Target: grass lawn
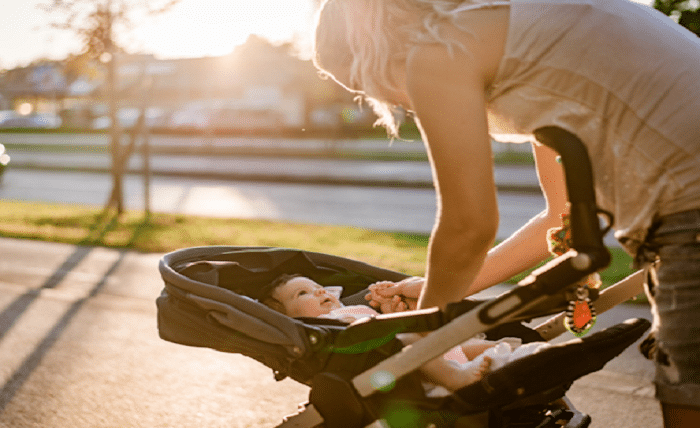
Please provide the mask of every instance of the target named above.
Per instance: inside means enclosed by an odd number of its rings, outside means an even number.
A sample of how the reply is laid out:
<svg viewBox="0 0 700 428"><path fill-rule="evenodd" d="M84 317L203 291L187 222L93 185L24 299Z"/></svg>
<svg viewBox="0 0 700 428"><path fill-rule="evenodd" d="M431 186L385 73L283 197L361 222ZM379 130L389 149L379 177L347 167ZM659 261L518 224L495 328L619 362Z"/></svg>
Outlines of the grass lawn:
<svg viewBox="0 0 700 428"><path fill-rule="evenodd" d="M0 236L92 246L121 248L142 252L167 252L186 247L220 245L288 247L320 252L361 260L370 264L414 275L423 275L429 236L423 234L395 233L348 227L288 223L258 220L226 219L155 213L146 219L143 212L128 211L118 219L113 215L105 215L97 208L79 206L7 201L0 201ZM631 257L619 248L611 248L612 264L601 275L605 286L613 284L631 273ZM517 282L523 275L512 280Z"/></svg>

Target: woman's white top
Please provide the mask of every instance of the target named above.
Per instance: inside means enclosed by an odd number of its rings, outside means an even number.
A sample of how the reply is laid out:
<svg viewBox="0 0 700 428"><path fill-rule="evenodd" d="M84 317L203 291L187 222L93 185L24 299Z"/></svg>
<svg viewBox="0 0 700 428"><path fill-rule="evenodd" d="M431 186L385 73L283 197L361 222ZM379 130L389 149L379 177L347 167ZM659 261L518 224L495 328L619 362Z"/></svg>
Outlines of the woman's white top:
<svg viewBox="0 0 700 428"><path fill-rule="evenodd" d="M656 217L700 207L700 38L652 8L625 0L511 0L510 5L510 21L505 53L488 95L490 133L498 139L497 134L531 135L540 126L558 126L575 134L585 143L592 161L598 205L614 214L616 236L630 252L635 252ZM474 7L490 6L487 1Z"/></svg>

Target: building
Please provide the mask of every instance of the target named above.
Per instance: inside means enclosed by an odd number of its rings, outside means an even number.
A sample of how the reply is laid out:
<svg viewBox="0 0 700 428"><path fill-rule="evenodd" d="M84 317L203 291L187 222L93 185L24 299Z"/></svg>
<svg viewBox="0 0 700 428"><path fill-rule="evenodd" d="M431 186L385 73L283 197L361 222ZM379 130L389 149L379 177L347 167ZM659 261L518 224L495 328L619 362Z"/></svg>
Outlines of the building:
<svg viewBox="0 0 700 428"><path fill-rule="evenodd" d="M371 125L372 116L359 110L351 95L333 82L320 79L311 62L294 56L291 44L274 45L262 38L254 35L228 55L218 57L160 60L151 55L131 55L121 54L116 56L117 86L120 123L127 127L135 123L142 107L147 107L149 125L156 128L226 132L266 130L324 129L341 130L346 127ZM6 71L0 77L0 101L6 109L19 111L19 106L29 104L32 112L60 113L64 126L102 128L109 126L105 70L102 64L92 65L82 73L69 72L66 62L41 62L24 68Z"/></svg>

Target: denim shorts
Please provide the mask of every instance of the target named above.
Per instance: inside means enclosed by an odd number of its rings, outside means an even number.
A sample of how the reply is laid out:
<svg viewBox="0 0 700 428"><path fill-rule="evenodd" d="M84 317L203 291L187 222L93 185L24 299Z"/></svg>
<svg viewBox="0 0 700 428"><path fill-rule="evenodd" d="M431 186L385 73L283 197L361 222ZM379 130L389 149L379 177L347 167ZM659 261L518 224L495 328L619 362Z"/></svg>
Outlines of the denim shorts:
<svg viewBox="0 0 700 428"><path fill-rule="evenodd" d="M648 240L648 248L652 248L659 263L650 268L649 282L647 290L652 306L654 321L657 351L652 355L656 365L656 397L660 402L695 407L700 407L700 210L694 210L663 217L652 231Z"/></svg>

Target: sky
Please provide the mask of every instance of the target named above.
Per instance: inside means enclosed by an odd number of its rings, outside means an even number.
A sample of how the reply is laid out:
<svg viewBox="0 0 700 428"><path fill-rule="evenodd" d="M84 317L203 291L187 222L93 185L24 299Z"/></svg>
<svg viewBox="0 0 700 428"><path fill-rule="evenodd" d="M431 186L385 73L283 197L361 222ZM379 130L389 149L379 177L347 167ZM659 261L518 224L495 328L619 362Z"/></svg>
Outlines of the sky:
<svg viewBox="0 0 700 428"><path fill-rule="evenodd" d="M183 0L168 14L141 21L137 30L128 33L129 37L124 42L131 53L151 53L162 59L224 55L231 52L235 46L243 43L250 34L258 34L274 42L297 40L308 49L313 19L314 0ZM9 69L27 65L38 58L61 59L80 50L80 44L73 33L48 28L53 17L36 7L40 3L47 4L51 0L0 0L0 69ZM632 0L649 5L654 0Z"/></svg>
<svg viewBox="0 0 700 428"><path fill-rule="evenodd" d="M310 0L182 0L179 4L167 14L142 20L135 29L127 33L128 37L122 41L130 52L151 53L160 58L196 57L225 55L244 42L250 34L258 34L274 42L297 40L308 47L312 29L314 2ZM58 15L53 16L38 8L37 4L48 4L51 0L0 0L0 69L8 69L27 65L38 58L63 59L70 53L79 53L81 45L73 33L50 28L49 23L57 20Z"/></svg>

